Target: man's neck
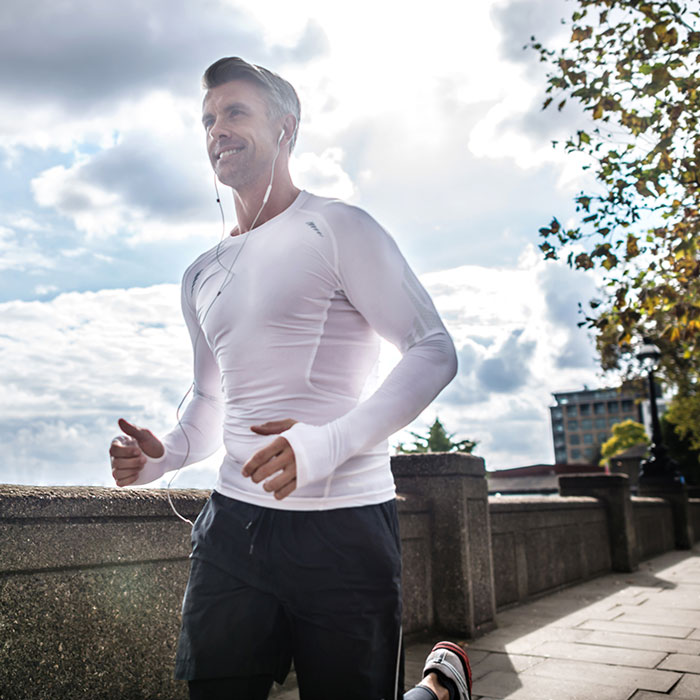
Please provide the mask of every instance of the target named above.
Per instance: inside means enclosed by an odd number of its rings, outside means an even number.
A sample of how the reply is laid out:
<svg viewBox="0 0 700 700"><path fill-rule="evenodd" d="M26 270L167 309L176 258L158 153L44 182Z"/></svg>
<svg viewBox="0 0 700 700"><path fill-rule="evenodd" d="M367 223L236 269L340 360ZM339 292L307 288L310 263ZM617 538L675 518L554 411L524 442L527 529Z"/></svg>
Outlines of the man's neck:
<svg viewBox="0 0 700 700"><path fill-rule="evenodd" d="M300 191L292 182L290 177L286 173L274 183L267 202L262 206L267 186L263 190L259 187L249 190L242 191L234 190L234 198L238 225L232 232L232 236L247 232L252 228L256 228L277 216L285 210L294 202Z"/></svg>

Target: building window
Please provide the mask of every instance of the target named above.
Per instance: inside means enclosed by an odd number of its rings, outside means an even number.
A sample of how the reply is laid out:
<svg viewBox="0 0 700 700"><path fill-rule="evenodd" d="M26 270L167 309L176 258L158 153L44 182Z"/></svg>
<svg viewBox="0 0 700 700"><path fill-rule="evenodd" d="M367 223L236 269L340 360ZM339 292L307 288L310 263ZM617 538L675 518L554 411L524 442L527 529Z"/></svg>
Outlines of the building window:
<svg viewBox="0 0 700 700"><path fill-rule="evenodd" d="M576 445L580 444L580 435L578 434L572 434L570 435L569 436L569 444Z"/></svg>
<svg viewBox="0 0 700 700"><path fill-rule="evenodd" d="M569 420L567 423L567 430L571 431L575 431L578 430L578 421L576 420Z"/></svg>
<svg viewBox="0 0 700 700"><path fill-rule="evenodd" d="M615 402L610 401L612 402L608 402L607 406L608 410L608 413L615 414L619 412L619 403L615 401Z"/></svg>
<svg viewBox="0 0 700 700"><path fill-rule="evenodd" d="M605 414L605 404L601 402L602 403L595 403L594 406L594 413L597 415Z"/></svg>
<svg viewBox="0 0 700 700"><path fill-rule="evenodd" d="M560 408L553 408L552 411L552 415L553 419L558 419L562 418L563 414L562 409Z"/></svg>
<svg viewBox="0 0 700 700"><path fill-rule="evenodd" d="M621 408L622 412L628 413L633 411L634 403L632 400L623 400L621 403Z"/></svg>
<svg viewBox="0 0 700 700"><path fill-rule="evenodd" d="M571 452L571 458L572 460L576 460L581 458L581 451L578 449L572 449Z"/></svg>
<svg viewBox="0 0 700 700"><path fill-rule="evenodd" d="M607 427L605 418L596 418L595 421L595 428L598 429L604 429Z"/></svg>
<svg viewBox="0 0 700 700"><path fill-rule="evenodd" d="M575 405L568 405L566 408L566 412L567 416L576 416L577 414L577 406Z"/></svg>
<svg viewBox="0 0 700 700"><path fill-rule="evenodd" d="M564 449L559 449L555 451L555 459L556 463L565 463L566 461L566 450Z"/></svg>
<svg viewBox="0 0 700 700"><path fill-rule="evenodd" d="M605 433L599 433L598 436L598 443L602 445L603 443L607 441L608 437L609 436Z"/></svg>
<svg viewBox="0 0 700 700"><path fill-rule="evenodd" d="M558 421L553 424L553 428L555 432L562 432L564 431L564 427L562 421Z"/></svg>
<svg viewBox="0 0 700 700"><path fill-rule="evenodd" d="M580 415L585 416L590 415L591 409L591 408L590 404L580 404L579 409Z"/></svg>
<svg viewBox="0 0 700 700"><path fill-rule="evenodd" d="M593 423L592 419L590 418L585 418L581 420L581 426L582 430L588 430L592 429Z"/></svg>
<svg viewBox="0 0 700 700"><path fill-rule="evenodd" d="M588 445L593 444L593 435L590 433L585 433L583 436L583 442Z"/></svg>
<svg viewBox="0 0 700 700"><path fill-rule="evenodd" d="M594 452L593 448L586 448L584 451L584 455L587 460L591 460L594 456Z"/></svg>

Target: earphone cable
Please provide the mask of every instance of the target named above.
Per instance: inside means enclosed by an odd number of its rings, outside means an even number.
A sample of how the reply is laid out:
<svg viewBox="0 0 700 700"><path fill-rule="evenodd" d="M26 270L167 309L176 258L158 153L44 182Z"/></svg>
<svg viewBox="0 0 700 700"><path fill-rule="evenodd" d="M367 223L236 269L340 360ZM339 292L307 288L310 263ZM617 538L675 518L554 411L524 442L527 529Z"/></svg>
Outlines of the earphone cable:
<svg viewBox="0 0 700 700"><path fill-rule="evenodd" d="M276 163L280 153L283 131L278 140L275 155L272 162L269 184L263 197L262 203L252 223L246 232L243 240L230 266L226 267L220 259L220 250L225 237L225 216L219 193L216 174L213 179L216 193L216 200L220 210L222 221L222 234L215 251L215 258L217 262L226 272L224 279L217 293L211 301L198 324L199 328L193 344L194 365L196 366L197 345L202 336L204 323L213 305L233 278L233 269L245 246L262 212L268 201L272 188ZM171 485L181 470L186 464L190 454L191 444L184 425L181 420L180 411L189 394L195 389L194 380L179 403L176 412L177 425L185 438L186 450L180 465L174 472L167 484L166 491L169 504L175 515L181 520L194 528L194 523L178 512L171 498Z"/></svg>

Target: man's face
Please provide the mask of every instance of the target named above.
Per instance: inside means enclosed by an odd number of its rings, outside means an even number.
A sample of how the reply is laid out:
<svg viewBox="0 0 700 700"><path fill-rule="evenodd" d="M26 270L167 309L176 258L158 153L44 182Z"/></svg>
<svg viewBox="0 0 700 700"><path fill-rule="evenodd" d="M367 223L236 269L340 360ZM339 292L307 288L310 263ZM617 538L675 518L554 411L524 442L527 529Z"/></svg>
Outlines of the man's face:
<svg viewBox="0 0 700 700"><path fill-rule="evenodd" d="M270 176L270 169L276 152L281 123L277 126L269 117L267 104L262 90L252 83L244 80L237 80L209 89L204 97L202 121L207 135L207 148L210 161L215 172L221 182L237 190L253 184L267 183Z"/></svg>

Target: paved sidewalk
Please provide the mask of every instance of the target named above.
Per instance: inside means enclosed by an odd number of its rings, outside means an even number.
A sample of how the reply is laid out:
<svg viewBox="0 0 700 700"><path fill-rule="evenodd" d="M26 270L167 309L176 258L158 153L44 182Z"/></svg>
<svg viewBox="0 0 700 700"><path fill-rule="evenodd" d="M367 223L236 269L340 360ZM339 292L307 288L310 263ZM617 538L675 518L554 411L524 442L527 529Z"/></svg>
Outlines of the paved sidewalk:
<svg viewBox="0 0 700 700"><path fill-rule="evenodd" d="M642 563L638 571L631 574L609 574L498 614L498 630L470 642L463 642L472 662L474 700L650 700L661 698L700 700L700 545L691 552L674 551ZM432 644L427 643L409 645L406 662L406 688L419 681L424 659ZM276 694L276 700L297 700L296 690L282 690Z"/></svg>
<svg viewBox="0 0 700 700"><path fill-rule="evenodd" d="M610 574L521 606L506 611L498 615L499 629L467 645L472 662L475 698L519 700L649 700L668 697L691 700L700 700L700 546L690 552L671 552L641 564L634 574Z"/></svg>

